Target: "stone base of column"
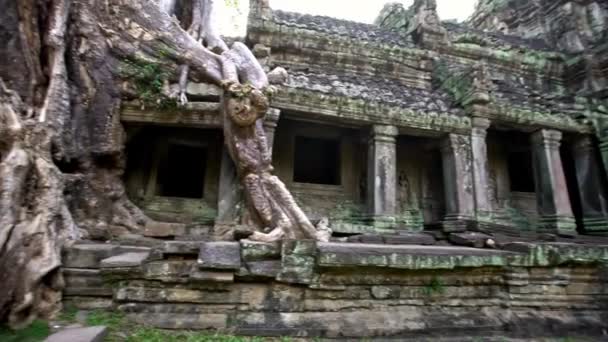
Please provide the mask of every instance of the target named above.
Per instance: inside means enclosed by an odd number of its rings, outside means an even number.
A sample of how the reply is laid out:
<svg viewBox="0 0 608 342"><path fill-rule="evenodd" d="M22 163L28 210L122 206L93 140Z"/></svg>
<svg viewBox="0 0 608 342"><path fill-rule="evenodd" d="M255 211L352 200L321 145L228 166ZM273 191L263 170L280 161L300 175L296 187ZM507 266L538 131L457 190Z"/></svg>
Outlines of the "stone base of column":
<svg viewBox="0 0 608 342"><path fill-rule="evenodd" d="M576 230L576 222L574 217L566 216L545 216L540 218L537 224L537 232L550 233L570 236L574 236L578 234Z"/></svg>
<svg viewBox="0 0 608 342"><path fill-rule="evenodd" d="M608 232L608 218L604 217L599 217L597 218L583 218L583 228L585 232Z"/></svg>
<svg viewBox="0 0 608 342"><path fill-rule="evenodd" d="M447 233L458 232L462 232L467 230L475 226L475 222L474 218L470 216L460 215L447 215L442 223L442 230Z"/></svg>

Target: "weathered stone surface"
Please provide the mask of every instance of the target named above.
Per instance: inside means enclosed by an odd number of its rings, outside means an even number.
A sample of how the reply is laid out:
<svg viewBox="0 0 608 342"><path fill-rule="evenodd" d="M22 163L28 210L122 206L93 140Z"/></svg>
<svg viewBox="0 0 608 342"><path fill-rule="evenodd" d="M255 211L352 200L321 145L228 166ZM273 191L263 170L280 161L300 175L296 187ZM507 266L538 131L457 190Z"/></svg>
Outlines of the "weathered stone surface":
<svg viewBox="0 0 608 342"><path fill-rule="evenodd" d="M101 260L105 259L115 254L118 249L118 245L108 244L86 244L78 244L64 249L62 261L64 267L75 268L97 268Z"/></svg>
<svg viewBox="0 0 608 342"><path fill-rule="evenodd" d="M388 244L409 245L433 245L436 241L434 237L428 234L418 233L400 233L397 235L384 235L383 237L384 243Z"/></svg>
<svg viewBox="0 0 608 342"><path fill-rule="evenodd" d="M240 244L237 242L202 242L200 246L200 250L197 263L200 268L217 269L238 270L241 266Z"/></svg>
<svg viewBox="0 0 608 342"><path fill-rule="evenodd" d="M281 251L281 245L279 242L271 243L258 242L249 240L240 240L241 250L241 255L243 260L246 261L264 260L273 259L280 259Z"/></svg>
<svg viewBox="0 0 608 342"><path fill-rule="evenodd" d="M201 246L201 242L197 241L167 241L163 243L161 249L164 254L189 255L195 255L199 254Z"/></svg>
<svg viewBox="0 0 608 342"><path fill-rule="evenodd" d="M248 261L245 263L247 272L247 275L258 277L263 277L274 278L278 275L281 270L281 260L267 260L265 261Z"/></svg>
<svg viewBox="0 0 608 342"><path fill-rule="evenodd" d="M459 267L499 266L506 265L512 253L500 251L483 250L461 247L415 246L379 245L365 245L330 243L318 243L318 265L327 267L366 266L412 269L448 269Z"/></svg>
<svg viewBox="0 0 608 342"><path fill-rule="evenodd" d="M95 269L63 268L63 272L66 286L63 292L64 296L84 296L107 297L112 297L112 285L104 281L99 270Z"/></svg>
<svg viewBox="0 0 608 342"><path fill-rule="evenodd" d="M144 230L143 235L147 237L168 237L184 235L186 232L186 225L179 223L170 223L154 221L150 220L146 225Z"/></svg>
<svg viewBox="0 0 608 342"><path fill-rule="evenodd" d="M43 341L47 342L103 342L108 333L108 329L103 326L96 326L94 327L76 328L66 329L58 332L50 336Z"/></svg>
<svg viewBox="0 0 608 342"><path fill-rule="evenodd" d="M486 242L493 237L486 234L473 232L465 232L461 233L451 233L448 238L453 244L465 246L478 248L482 248L486 246Z"/></svg>
<svg viewBox="0 0 608 342"><path fill-rule="evenodd" d="M234 272L219 272L200 270L194 270L190 275L190 279L193 281L214 282L223 283L230 283L234 281Z"/></svg>
<svg viewBox="0 0 608 342"><path fill-rule="evenodd" d="M130 252L132 253L126 253L104 259L100 263L100 268L112 268L129 267L133 267L140 266L144 260L148 257L149 253L148 252L138 253Z"/></svg>

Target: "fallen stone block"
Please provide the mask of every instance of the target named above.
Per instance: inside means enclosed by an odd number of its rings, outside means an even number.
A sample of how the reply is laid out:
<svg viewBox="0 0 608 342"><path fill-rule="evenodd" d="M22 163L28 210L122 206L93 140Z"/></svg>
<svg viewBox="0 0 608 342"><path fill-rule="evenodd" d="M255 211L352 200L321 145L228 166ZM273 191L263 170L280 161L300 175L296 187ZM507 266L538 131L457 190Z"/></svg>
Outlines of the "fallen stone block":
<svg viewBox="0 0 608 342"><path fill-rule="evenodd" d="M131 253L126 253L115 256L102 260L100 264L100 268L110 268L133 267L140 266L143 262L148 256L150 252L139 252L141 253L129 252Z"/></svg>
<svg viewBox="0 0 608 342"><path fill-rule="evenodd" d="M240 242L201 242L198 260L198 268L210 269L237 270L241 267Z"/></svg>
<svg viewBox="0 0 608 342"><path fill-rule="evenodd" d="M454 233L450 234L448 238L451 243L458 245L466 246L470 247L481 248L485 247L487 241L492 238L491 236L486 234L474 232L464 232L462 233Z"/></svg>
<svg viewBox="0 0 608 342"><path fill-rule="evenodd" d="M43 341L45 342L103 342L108 333L108 329L104 326L96 326L94 327L78 328L74 328L62 330L50 336Z"/></svg>
<svg viewBox="0 0 608 342"><path fill-rule="evenodd" d="M109 244L92 243L90 244L77 244L64 249L62 254L62 259L63 267L76 268L98 268L101 260L108 258L115 254L118 247L117 245Z"/></svg>

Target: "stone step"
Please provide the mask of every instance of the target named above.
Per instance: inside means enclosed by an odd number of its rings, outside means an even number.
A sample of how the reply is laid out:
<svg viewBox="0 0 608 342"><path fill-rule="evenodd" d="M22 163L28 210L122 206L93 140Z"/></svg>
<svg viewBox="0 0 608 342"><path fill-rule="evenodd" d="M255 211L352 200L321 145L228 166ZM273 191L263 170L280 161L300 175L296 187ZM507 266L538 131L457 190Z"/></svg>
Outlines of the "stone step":
<svg viewBox="0 0 608 342"><path fill-rule="evenodd" d="M115 268L134 267L139 266L146 260L149 255L149 252L129 252L103 259L100 263L100 268Z"/></svg>
<svg viewBox="0 0 608 342"><path fill-rule="evenodd" d="M53 334L44 340L44 342L103 342L108 333L108 329L104 326L93 326L95 327L73 328L65 329Z"/></svg>
<svg viewBox="0 0 608 342"><path fill-rule="evenodd" d="M456 245L479 248L487 247L493 243L495 244L492 236L483 233L471 232L464 232L460 233L451 233L448 238L450 242Z"/></svg>
<svg viewBox="0 0 608 342"><path fill-rule="evenodd" d="M149 252L150 248L146 247L130 246L105 243L79 243L66 248L62 252L62 266L66 268L85 268L92 269L99 268L101 261L110 257L125 253L132 252L138 253Z"/></svg>
<svg viewBox="0 0 608 342"><path fill-rule="evenodd" d="M503 266L507 263L506 256L515 255L518 253L497 250L462 247L437 246L398 245L376 244L328 243L317 243L317 264L323 267L340 267L361 266L386 267L404 269L452 269L458 267Z"/></svg>

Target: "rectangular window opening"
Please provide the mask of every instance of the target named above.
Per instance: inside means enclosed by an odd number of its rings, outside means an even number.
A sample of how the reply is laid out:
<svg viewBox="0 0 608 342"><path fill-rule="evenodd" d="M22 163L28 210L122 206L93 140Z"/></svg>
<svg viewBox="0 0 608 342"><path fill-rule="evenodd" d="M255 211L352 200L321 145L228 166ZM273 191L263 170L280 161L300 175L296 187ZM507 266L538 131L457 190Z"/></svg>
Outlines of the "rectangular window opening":
<svg viewBox="0 0 608 342"><path fill-rule="evenodd" d="M305 183L331 185L340 185L340 167L339 152L340 144L338 140L323 139L298 136L295 140L294 165L294 171L293 178L294 182Z"/></svg>
<svg viewBox="0 0 608 342"><path fill-rule="evenodd" d="M186 145L170 144L168 150L166 157L162 159L159 167L157 188L159 196L203 199L204 189L204 184L207 160L207 149L202 147L190 146Z"/></svg>
<svg viewBox="0 0 608 342"><path fill-rule="evenodd" d="M532 162L532 156L530 151L524 151L520 152L513 152L508 155L508 166L511 191L514 192L535 192L534 176Z"/></svg>

